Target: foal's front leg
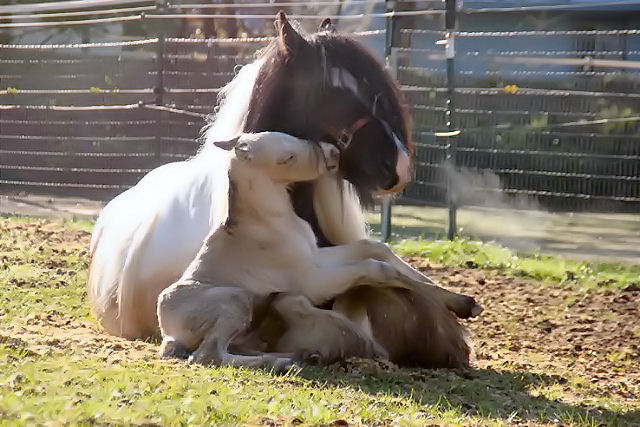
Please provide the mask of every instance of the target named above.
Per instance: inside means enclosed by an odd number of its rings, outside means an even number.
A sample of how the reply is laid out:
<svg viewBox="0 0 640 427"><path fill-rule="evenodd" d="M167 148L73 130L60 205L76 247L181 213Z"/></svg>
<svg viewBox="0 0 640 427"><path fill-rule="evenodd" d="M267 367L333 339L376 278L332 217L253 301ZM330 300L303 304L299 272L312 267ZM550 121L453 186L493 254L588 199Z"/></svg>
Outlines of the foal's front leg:
<svg viewBox="0 0 640 427"><path fill-rule="evenodd" d="M329 265L323 262L322 254L316 254L318 266L307 268L301 271L297 280L301 285L300 293L307 297L315 305L319 305L336 297L360 285L388 288L400 288L412 290L419 292L426 286L423 282L419 282L401 274L392 266L388 263L370 258L365 259L345 265Z"/></svg>
<svg viewBox="0 0 640 427"><path fill-rule="evenodd" d="M423 284L423 291L442 302L448 309L452 311L460 318L467 318L479 315L483 309L472 297L458 294L439 287L433 280L417 271L399 257L384 243L368 239L363 239L353 243L332 247L319 248L317 260L319 265L326 267L355 263L368 258L387 263L403 276L412 280Z"/></svg>

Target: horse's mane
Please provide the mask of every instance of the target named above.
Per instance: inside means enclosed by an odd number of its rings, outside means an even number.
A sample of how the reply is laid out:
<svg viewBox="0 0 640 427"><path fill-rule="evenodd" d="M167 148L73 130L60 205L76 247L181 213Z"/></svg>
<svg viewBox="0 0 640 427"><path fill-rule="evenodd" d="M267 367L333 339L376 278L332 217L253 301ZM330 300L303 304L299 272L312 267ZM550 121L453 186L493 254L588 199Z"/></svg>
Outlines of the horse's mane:
<svg viewBox="0 0 640 427"><path fill-rule="evenodd" d="M331 71L335 68L345 70L358 79L357 94L353 93L369 111L386 120L402 140L410 154L413 150L410 131L410 116L405 99L395 83L375 56L364 46L347 35L334 32L325 31L304 36L312 51L306 53L305 60L299 68L296 77L300 94L291 101L299 103L294 110L301 114L296 118L287 121L291 129L263 129L259 124L272 121L264 117L277 112L277 108L273 108L273 99L279 99L278 92L282 83L279 79L279 72L290 59L279 54L277 39L262 51L259 59L263 64L257 75L247 112L245 131L279 130L294 134L299 137L313 140L325 137L314 122L313 117L315 112L311 106L320 91L325 89L331 85Z"/></svg>
<svg viewBox="0 0 640 427"><path fill-rule="evenodd" d="M353 102L360 102L367 111L386 121L405 146L411 157L412 147L408 109L402 94L382 65L368 49L347 35L329 31L305 35L298 28L297 32L307 43L299 52L283 55L281 41L278 37L259 52L255 61L243 67L235 78L219 92L219 107L203 131L204 142L197 157L203 158L202 167L209 167L206 153L216 150L212 142L233 138L243 132L280 131L305 139L330 141L330 137L318 122L313 106L317 98L331 83L331 72L337 69L344 70L357 79L357 88L337 88L347 97L353 97ZM298 183L292 189L292 200L299 215L311 223L321 245L328 244L339 239L325 237L323 229L337 227L343 231L344 226L332 225L328 219L332 216L322 210L336 210L342 211L342 220L353 224L354 234L365 234L360 223L364 224L359 209L360 204L370 204L372 200L368 189L357 188L351 185L343 187L344 180L339 179L333 192L333 199L342 201L341 206L331 205L320 208L324 202L317 202L312 183ZM296 60L296 55L301 55L295 67L295 75L287 76L287 61ZM371 146L370 141L363 139L359 147ZM283 107L287 107L287 113L283 113ZM292 83L296 90L290 90Z"/></svg>
<svg viewBox="0 0 640 427"><path fill-rule="evenodd" d="M255 61L242 67L237 75L226 85L221 89L218 95L218 106L216 111L207 118L208 124L201 130L201 136L205 141L200 148L199 154L206 152L214 147L213 142L228 140L240 134L244 126L255 81L264 62L260 56Z"/></svg>
<svg viewBox="0 0 640 427"><path fill-rule="evenodd" d="M376 114L388 121L393 130L398 134L410 153L413 149L410 131L410 116L406 101L395 83L371 52L365 47L348 36L333 32L326 31L303 36L315 52L316 63L305 64L308 70L299 77L301 88L308 90L300 99L304 105L297 109L301 114L297 124L291 123L292 127L298 129L262 129L257 124L265 114L274 114L275 110L268 105L278 88L277 73L288 59L280 56L278 50L278 39L273 41L259 52L255 61L242 67L237 76L222 88L218 96L219 109L209 118L209 122L202 131L205 141L201 150L206 150L214 141L225 140L236 136L243 131L282 131L293 134L299 137L314 140L324 137L319 130L314 129L312 117L314 113L309 105L316 94L312 88L321 89L327 84L329 69L335 67L343 69L358 77L359 98Z"/></svg>

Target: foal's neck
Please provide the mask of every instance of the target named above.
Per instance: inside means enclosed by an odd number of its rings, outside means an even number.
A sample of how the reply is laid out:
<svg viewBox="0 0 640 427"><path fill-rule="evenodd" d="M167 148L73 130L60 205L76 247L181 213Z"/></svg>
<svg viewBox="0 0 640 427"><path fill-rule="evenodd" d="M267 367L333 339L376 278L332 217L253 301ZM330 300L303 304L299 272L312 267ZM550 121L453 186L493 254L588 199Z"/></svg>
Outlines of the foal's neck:
<svg viewBox="0 0 640 427"><path fill-rule="evenodd" d="M290 199L287 188L287 184L273 182L269 177L259 173L253 172L246 173L230 174L233 191L230 202L229 211L229 216L240 225L245 218L259 219L261 223L270 222L290 215L295 215Z"/></svg>

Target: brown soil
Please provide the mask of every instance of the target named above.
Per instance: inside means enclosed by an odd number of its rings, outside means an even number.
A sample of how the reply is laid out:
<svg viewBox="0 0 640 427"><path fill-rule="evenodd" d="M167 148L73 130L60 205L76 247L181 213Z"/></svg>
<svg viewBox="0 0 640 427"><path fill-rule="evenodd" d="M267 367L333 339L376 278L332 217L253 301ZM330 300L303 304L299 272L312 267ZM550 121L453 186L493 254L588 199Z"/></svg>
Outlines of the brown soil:
<svg viewBox="0 0 640 427"><path fill-rule="evenodd" d="M489 272L436 265L419 258L409 258L409 262L452 290L473 296L484 306L484 313L477 318L465 322L474 342L475 355L474 366L479 369L510 370L542 372L567 378L581 378L585 385L577 388L567 381L565 391L576 395L576 400L581 400L581 390L591 396L607 396L628 407L637 406L640 393L640 370L636 369L640 361L640 292L632 289L626 292L586 292L560 286L552 286L505 276L497 272ZM137 341L133 342L103 334L93 322L69 319L61 313L51 315L34 314L20 321L0 326L0 342L40 354L59 351L70 352L76 356L100 354L107 362L156 357L157 345ZM66 250L77 251L85 258L90 236L87 232L62 230L54 223L44 221L37 224L18 224L0 219L2 228L14 227L23 231L36 245L43 244L42 233L49 235L43 243L53 242Z"/></svg>
<svg viewBox="0 0 640 427"><path fill-rule="evenodd" d="M640 395L640 371L637 367L640 362L640 292L636 289L621 293L612 291L593 292L577 291L568 287L552 286L505 276L498 273L438 266L418 258L410 258L409 262L451 290L474 296L485 309L478 318L466 322L473 338L476 357L474 365L479 368L506 366L520 370L552 373L580 377L589 383L589 391L614 397L617 402L637 403Z"/></svg>

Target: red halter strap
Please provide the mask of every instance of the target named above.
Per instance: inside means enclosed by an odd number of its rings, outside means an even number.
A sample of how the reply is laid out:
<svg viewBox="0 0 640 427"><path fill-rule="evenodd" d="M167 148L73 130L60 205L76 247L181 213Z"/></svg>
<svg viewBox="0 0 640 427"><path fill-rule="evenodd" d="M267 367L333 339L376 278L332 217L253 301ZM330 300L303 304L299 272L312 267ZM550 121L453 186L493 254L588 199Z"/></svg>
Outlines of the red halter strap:
<svg viewBox="0 0 640 427"><path fill-rule="evenodd" d="M348 128L344 128L338 131L328 132L335 138L337 147L342 151L348 148L352 141L353 137L356 132L364 127L371 121L371 117L365 116L358 119L350 126Z"/></svg>

